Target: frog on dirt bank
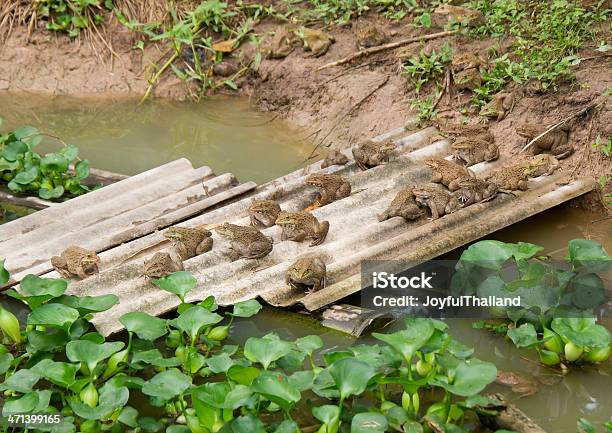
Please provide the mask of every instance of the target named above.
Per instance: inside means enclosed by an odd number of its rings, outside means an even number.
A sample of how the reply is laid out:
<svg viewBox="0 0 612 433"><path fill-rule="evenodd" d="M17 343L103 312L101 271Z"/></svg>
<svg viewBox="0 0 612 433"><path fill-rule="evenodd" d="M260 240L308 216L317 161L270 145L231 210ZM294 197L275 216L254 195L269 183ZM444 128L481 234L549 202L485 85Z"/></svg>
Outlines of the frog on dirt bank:
<svg viewBox="0 0 612 433"><path fill-rule="evenodd" d="M306 180L306 184L318 187L320 190L315 206L322 206L347 197L351 194L351 187L350 183L337 174L327 174L313 173Z"/></svg>
<svg viewBox="0 0 612 433"><path fill-rule="evenodd" d="M157 252L149 259L144 261L143 270L143 276L149 279L155 279L162 278L176 272L184 270L183 263L179 258L173 257L167 252Z"/></svg>
<svg viewBox="0 0 612 433"><path fill-rule="evenodd" d="M481 57L474 53L469 52L454 57L452 63L453 81L458 90L472 90L482 84L482 77L479 69L486 63Z"/></svg>
<svg viewBox="0 0 612 433"><path fill-rule="evenodd" d="M326 53L331 45L335 40L331 35L321 30L306 28L302 28L302 36L304 47L307 50L311 51L314 57L318 57Z"/></svg>
<svg viewBox="0 0 612 433"><path fill-rule="evenodd" d="M394 217L400 217L407 221L413 220L418 218L424 214L424 212L417 204L415 200L415 196L411 187L403 187L396 195L386 210L378 216L378 221L381 222Z"/></svg>
<svg viewBox="0 0 612 433"><path fill-rule="evenodd" d="M431 181L435 183L440 183L446 186L451 191L458 189L458 181L463 178L468 177L475 177L474 173L465 167L439 157L433 157L426 160L425 163L433 172Z"/></svg>
<svg viewBox="0 0 612 433"><path fill-rule="evenodd" d="M271 252L273 248L273 243L272 238L266 236L256 228L251 226L241 226L229 223L225 223L212 229L217 233L230 241L230 248L227 255L232 262L242 258L253 259L263 258Z"/></svg>
<svg viewBox="0 0 612 433"><path fill-rule="evenodd" d="M164 232L164 237L173 241L173 245L182 260L187 260L211 250L213 245L212 233L208 230L202 227L196 227L192 228L188 227L173 227Z"/></svg>
<svg viewBox="0 0 612 433"><path fill-rule="evenodd" d="M370 23L360 26L357 30L357 49L365 49L381 45L388 41L388 36L381 27Z"/></svg>
<svg viewBox="0 0 612 433"><path fill-rule="evenodd" d="M96 252L87 250L77 246L69 246L62 252L60 256L53 256L50 260L53 267L63 278L68 279L75 277L84 279L99 272L98 266L100 259Z"/></svg>
<svg viewBox="0 0 612 433"><path fill-rule="evenodd" d="M482 162L490 162L499 158L499 148L494 142L485 140L478 137L463 137L456 140L451 146L454 158L462 164L469 166Z"/></svg>
<svg viewBox="0 0 612 433"><path fill-rule="evenodd" d="M457 199L453 194L436 184L426 184L412 187L417 204L429 210L431 214L431 219L437 219L441 216L452 213L459 209L460 205Z"/></svg>
<svg viewBox="0 0 612 433"><path fill-rule="evenodd" d="M319 222L317 218L309 212L301 211L297 212L281 212L275 224L282 228L281 239L301 242L306 239L313 239L310 246L320 245L325 239L329 230L329 222L325 221Z"/></svg>
<svg viewBox="0 0 612 433"><path fill-rule="evenodd" d="M570 129L568 125L562 125L541 137L532 144L533 150L533 154L539 154L544 151L548 151L554 156L559 159L566 158L574 152L574 148L568 144L568 140ZM532 140L548 129L545 125L534 123L525 123L518 126L516 130L517 134L525 138L527 142Z"/></svg>
<svg viewBox="0 0 612 433"><path fill-rule="evenodd" d="M298 42L299 38L291 29L286 26L278 26L274 31L272 36L268 38L268 40L263 51L267 58L280 59L289 55L294 50L294 45Z"/></svg>
<svg viewBox="0 0 612 433"><path fill-rule="evenodd" d="M504 119L509 112L513 109L515 102L515 94L512 92L507 92L503 91L496 94L490 102L483 106L480 112L481 116L489 117L493 117L500 121Z"/></svg>
<svg viewBox="0 0 612 433"><path fill-rule="evenodd" d="M391 140L386 140L379 142L369 140L352 149L352 152L356 163L360 169L365 170L387 163L396 153L397 148L395 143Z"/></svg>
<svg viewBox="0 0 612 433"><path fill-rule="evenodd" d="M459 189L453 193L455 194L462 208L474 204L479 203L493 199L498 194L498 186L494 183L473 177L462 178L458 183Z"/></svg>
<svg viewBox="0 0 612 433"><path fill-rule="evenodd" d="M493 183L497 185L500 191L507 192L519 190L525 192L528 188L528 169L524 163L522 164L517 164L512 166L499 169L487 176L485 180Z"/></svg>
<svg viewBox="0 0 612 433"><path fill-rule="evenodd" d="M348 157L341 152L332 148L327 154L326 158L321 162L321 168L325 168L329 167L333 165L346 165L349 161Z"/></svg>
<svg viewBox="0 0 612 433"><path fill-rule="evenodd" d="M273 226L281 211L280 205L272 200L253 200L248 210L251 226L267 228Z"/></svg>
<svg viewBox="0 0 612 433"><path fill-rule="evenodd" d="M287 285L295 289L302 290L306 290L307 294L313 293L325 287L326 271L326 266L324 262L320 257L312 256L307 256L298 259L288 267L285 277L285 281Z"/></svg>

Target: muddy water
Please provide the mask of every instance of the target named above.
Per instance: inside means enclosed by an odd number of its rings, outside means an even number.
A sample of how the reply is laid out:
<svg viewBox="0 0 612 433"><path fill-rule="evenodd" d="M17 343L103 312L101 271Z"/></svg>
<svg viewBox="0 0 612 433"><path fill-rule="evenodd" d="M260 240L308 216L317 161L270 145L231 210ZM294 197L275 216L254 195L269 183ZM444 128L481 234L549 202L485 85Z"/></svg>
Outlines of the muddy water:
<svg viewBox="0 0 612 433"><path fill-rule="evenodd" d="M306 139L307 133L296 129L266 113L259 113L251 109L248 100L241 98L217 98L199 103L160 101L153 101L139 106L135 99L57 97L0 93L0 117L4 118L3 131L27 123L79 147L81 157L89 159L93 167L132 175L181 157L186 157L196 166L208 165L217 173L232 172L242 181L265 182L300 167L312 149L313 144ZM49 138L38 150L44 152L57 149L58 143Z"/></svg>

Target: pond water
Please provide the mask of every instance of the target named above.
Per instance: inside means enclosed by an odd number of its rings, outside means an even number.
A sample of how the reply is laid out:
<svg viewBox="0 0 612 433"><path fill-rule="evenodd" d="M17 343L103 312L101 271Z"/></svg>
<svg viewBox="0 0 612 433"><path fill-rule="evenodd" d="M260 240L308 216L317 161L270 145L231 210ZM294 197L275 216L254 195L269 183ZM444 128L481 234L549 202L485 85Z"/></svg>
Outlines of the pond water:
<svg viewBox="0 0 612 433"><path fill-rule="evenodd" d="M162 101L157 101L140 106L133 100L119 99L89 99L62 97L43 97L0 94L0 116L5 119L4 129L28 123L78 146L81 156L89 159L94 167L127 174L134 174L180 157L188 157L196 166L209 165L218 173L230 171L244 181L265 182L300 167L312 148L306 132L295 129L270 115L254 112L245 99L216 99L198 104ZM541 377L549 385L542 385L538 394L520 399L505 388L493 386L491 391L500 391L550 432L576 432L576 421L582 417L598 423L610 420L612 387L612 364L588 371L573 371L563 378L524 359L533 357L532 353L517 350L507 342L486 332L472 329L470 320L454 319L451 324L452 333L460 340L475 347L477 357L497 363L498 369ZM486 237L511 242L526 241L544 246L546 253L558 259L564 258L568 240L581 237L593 239L603 244L608 251L612 251L612 221L586 211L560 206ZM231 337L234 342L243 342L250 336L276 331L284 338L295 338L310 334L320 334L329 349L340 348L358 342L373 342L367 336L358 340L320 326L317 321L308 316L271 308L266 308L252 320L236 320ZM18 217L21 210L12 207L0 206L0 223ZM458 258L463 248L446 254L443 258ZM42 145L42 152L50 150L58 144L51 141ZM10 308L16 310L16 304L11 303ZM399 325L392 323L390 330Z"/></svg>

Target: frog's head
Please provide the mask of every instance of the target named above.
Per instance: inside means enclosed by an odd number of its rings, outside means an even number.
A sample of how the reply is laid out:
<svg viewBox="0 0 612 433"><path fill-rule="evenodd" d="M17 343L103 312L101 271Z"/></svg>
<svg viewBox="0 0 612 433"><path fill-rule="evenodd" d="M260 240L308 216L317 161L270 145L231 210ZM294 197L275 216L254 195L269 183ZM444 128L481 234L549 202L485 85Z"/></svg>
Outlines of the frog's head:
<svg viewBox="0 0 612 433"><path fill-rule="evenodd" d="M98 264L100 263L100 259L95 252L89 252L81 258L80 264L84 272L88 275L98 274Z"/></svg>

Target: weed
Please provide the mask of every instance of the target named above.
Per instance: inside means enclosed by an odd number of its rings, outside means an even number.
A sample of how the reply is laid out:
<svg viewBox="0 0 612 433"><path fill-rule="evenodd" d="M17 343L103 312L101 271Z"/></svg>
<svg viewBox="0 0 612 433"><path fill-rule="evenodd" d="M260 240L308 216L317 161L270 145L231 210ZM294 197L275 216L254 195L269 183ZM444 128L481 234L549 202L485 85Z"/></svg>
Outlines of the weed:
<svg viewBox="0 0 612 433"><path fill-rule="evenodd" d="M595 141L592 145L593 150L599 151L608 158L612 155L612 137L608 137L606 141L602 141L601 135L598 135Z"/></svg>
<svg viewBox="0 0 612 433"><path fill-rule="evenodd" d="M404 74L409 75L417 93L418 93L424 84L443 73L447 64L451 61L453 55L453 51L447 43L438 51L433 50L429 55L423 50L420 51L419 56L409 59L404 66Z"/></svg>
<svg viewBox="0 0 612 433"><path fill-rule="evenodd" d="M437 116L437 112L434 106L435 104L433 97L431 96L422 99L415 99L411 104L411 109L417 110L417 118L419 122L425 122L431 120Z"/></svg>

